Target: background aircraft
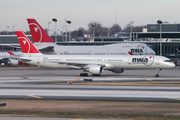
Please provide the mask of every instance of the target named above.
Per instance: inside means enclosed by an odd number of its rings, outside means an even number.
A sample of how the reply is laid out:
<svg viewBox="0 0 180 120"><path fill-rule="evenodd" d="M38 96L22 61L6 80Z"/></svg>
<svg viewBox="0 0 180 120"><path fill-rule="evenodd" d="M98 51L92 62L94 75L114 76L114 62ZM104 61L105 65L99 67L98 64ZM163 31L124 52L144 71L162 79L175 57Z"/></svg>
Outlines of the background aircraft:
<svg viewBox="0 0 180 120"><path fill-rule="evenodd" d="M43 67L54 68L72 68L81 69L85 72L89 72L93 75L97 75L99 76L103 71L104 70L108 70L117 73L122 73L124 70L124 68L142 68L146 69L151 68L158 69L157 72L156 77L159 77L159 70L162 69L171 68L175 67L174 63L170 61L171 60L167 58L162 56L148 55L131 55L133 56L127 55L110 55L112 56L106 55L56 55L47 55L41 54L31 42L24 34L23 32L19 31L16 32L24 57L13 57L12 55L12 58L17 59L23 62ZM89 74L85 73L81 73L80 76L86 76Z"/></svg>
<svg viewBox="0 0 180 120"><path fill-rule="evenodd" d="M8 59L10 58L10 54L7 52L0 52L0 65L4 65L13 66L17 66L19 64L18 60L12 59ZM18 56L22 55L22 52L14 52L14 54L18 55Z"/></svg>
<svg viewBox="0 0 180 120"><path fill-rule="evenodd" d="M135 55L144 54L150 55L154 55L155 53L152 49L145 44L141 43L121 43L113 44L98 46L69 46L57 45L51 38L44 30L35 19L27 19L32 36L34 43L34 44L39 51L46 54L55 53L53 52L63 55L126 55L130 52Z"/></svg>

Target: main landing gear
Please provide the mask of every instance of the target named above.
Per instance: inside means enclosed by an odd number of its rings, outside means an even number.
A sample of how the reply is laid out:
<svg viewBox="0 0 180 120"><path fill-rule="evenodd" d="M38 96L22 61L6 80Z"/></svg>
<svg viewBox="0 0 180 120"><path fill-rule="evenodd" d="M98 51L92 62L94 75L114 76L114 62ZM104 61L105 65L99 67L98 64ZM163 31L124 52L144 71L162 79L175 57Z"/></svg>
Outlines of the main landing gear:
<svg viewBox="0 0 180 120"><path fill-rule="evenodd" d="M159 71L162 69L156 69L157 73L155 76L155 77L159 77Z"/></svg>
<svg viewBox="0 0 180 120"><path fill-rule="evenodd" d="M91 74L94 76L100 76L100 74Z"/></svg>
<svg viewBox="0 0 180 120"><path fill-rule="evenodd" d="M88 76L88 73L80 73L80 76Z"/></svg>

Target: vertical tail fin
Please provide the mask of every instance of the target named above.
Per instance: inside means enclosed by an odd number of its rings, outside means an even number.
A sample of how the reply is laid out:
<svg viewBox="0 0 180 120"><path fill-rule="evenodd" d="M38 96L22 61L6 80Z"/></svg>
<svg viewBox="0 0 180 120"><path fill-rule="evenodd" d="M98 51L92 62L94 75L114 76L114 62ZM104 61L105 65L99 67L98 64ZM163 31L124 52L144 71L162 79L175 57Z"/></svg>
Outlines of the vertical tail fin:
<svg viewBox="0 0 180 120"><path fill-rule="evenodd" d="M40 53L32 43L22 31L16 31L17 37L19 41L23 54L26 53L26 54L33 53Z"/></svg>
<svg viewBox="0 0 180 120"><path fill-rule="evenodd" d="M51 38L39 24L35 19L27 19L28 23L32 36L34 43L42 42L45 43L54 43L54 42Z"/></svg>

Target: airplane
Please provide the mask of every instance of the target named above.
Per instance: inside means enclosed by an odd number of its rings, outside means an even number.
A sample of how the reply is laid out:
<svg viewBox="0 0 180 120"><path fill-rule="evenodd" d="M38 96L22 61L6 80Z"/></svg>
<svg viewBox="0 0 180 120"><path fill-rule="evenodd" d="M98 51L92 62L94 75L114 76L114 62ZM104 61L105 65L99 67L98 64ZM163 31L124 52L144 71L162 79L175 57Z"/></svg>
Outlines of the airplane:
<svg viewBox="0 0 180 120"><path fill-rule="evenodd" d="M42 53L46 54L50 54L57 53L61 55L126 55L130 52L134 55L139 55L143 54L150 55L154 55L156 54L150 47L145 44L141 43L121 43L113 44L98 46L71 46L57 45L45 31L35 19L27 19L28 24L31 32L35 47Z"/></svg>
<svg viewBox="0 0 180 120"><path fill-rule="evenodd" d="M70 68L81 69L86 73L81 73L80 76L88 76L88 72L92 74L94 76L98 76L104 71L102 70L107 70L111 71L115 73L120 73L124 72L124 69L128 68L135 69L139 68L150 69L156 69L157 71L157 75L156 73L155 77L159 77L159 71L162 69L172 68L176 65L167 58L162 56L150 55L110 55L112 56L106 55L56 55L47 55L40 53L40 52L32 43L22 31L16 31L17 36L24 56L22 57L13 57L12 55L12 58L30 64L43 67L52 68Z"/></svg>
<svg viewBox="0 0 180 120"><path fill-rule="evenodd" d="M19 64L18 60L12 59L10 59L10 54L7 52L0 52L0 65L4 65L2 64L10 66L15 66L19 65ZM18 56L22 55L22 52L14 52L14 54L18 55Z"/></svg>

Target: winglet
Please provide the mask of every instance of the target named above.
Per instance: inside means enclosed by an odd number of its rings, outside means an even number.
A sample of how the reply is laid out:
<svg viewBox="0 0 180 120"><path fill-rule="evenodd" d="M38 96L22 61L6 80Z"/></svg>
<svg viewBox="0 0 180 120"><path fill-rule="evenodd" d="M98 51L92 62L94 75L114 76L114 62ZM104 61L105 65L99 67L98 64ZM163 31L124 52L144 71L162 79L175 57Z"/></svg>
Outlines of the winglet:
<svg viewBox="0 0 180 120"><path fill-rule="evenodd" d="M35 19L27 19L29 26L32 36L34 43L40 43L38 42L49 43L55 43L51 38L39 24Z"/></svg>
<svg viewBox="0 0 180 120"><path fill-rule="evenodd" d="M17 37L18 39L23 53L40 53L32 43L22 31L16 31Z"/></svg>
<svg viewBox="0 0 180 120"><path fill-rule="evenodd" d="M15 55L15 54L9 51L6 51L11 55Z"/></svg>
<svg viewBox="0 0 180 120"><path fill-rule="evenodd" d="M178 49L179 48L176 48L177 52L180 52Z"/></svg>
<svg viewBox="0 0 180 120"><path fill-rule="evenodd" d="M135 55L131 52L128 52L130 56L131 55Z"/></svg>

